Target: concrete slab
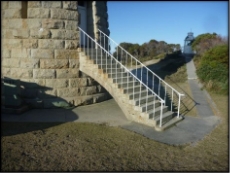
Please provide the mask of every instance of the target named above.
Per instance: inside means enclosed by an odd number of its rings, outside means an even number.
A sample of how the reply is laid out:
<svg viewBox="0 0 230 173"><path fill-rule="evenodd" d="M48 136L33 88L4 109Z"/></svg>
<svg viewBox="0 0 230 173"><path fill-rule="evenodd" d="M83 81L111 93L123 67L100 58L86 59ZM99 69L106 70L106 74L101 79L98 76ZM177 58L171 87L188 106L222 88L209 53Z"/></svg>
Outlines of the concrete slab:
<svg viewBox="0 0 230 173"><path fill-rule="evenodd" d="M185 56L187 71L188 79L197 79L198 78L196 74L196 69L194 63L192 59L192 56Z"/></svg>
<svg viewBox="0 0 230 173"><path fill-rule="evenodd" d="M196 80L189 80L188 83L189 83L192 94L193 99L194 99L197 104L196 105L197 111L199 116L204 117L212 116L215 114L212 111L212 109L209 104L205 94L201 89L198 84L198 81Z"/></svg>
<svg viewBox="0 0 230 173"><path fill-rule="evenodd" d="M155 130L151 127L143 125L133 122L130 123L122 126L121 127L128 130L133 131L146 137L162 143L173 145L179 145L191 143L195 143L202 139L206 135L210 133L218 124L220 120L218 117L214 116L203 119L203 118L186 117L185 119L169 129L163 132L159 132Z"/></svg>
<svg viewBox="0 0 230 173"><path fill-rule="evenodd" d="M156 131L154 128L127 120L124 114L115 101L112 99L107 101L91 105L77 107L72 110L66 109L33 109L20 115L4 114L1 115L2 121L27 122L77 122L105 123L111 126L118 126L125 129L135 132L149 138L166 144L175 145L179 145L196 142L202 139L206 135L210 133L216 126L220 120L217 116L210 116L206 118L199 117L195 117L197 118L186 116L185 119L169 129L163 132Z"/></svg>
<svg viewBox="0 0 230 173"><path fill-rule="evenodd" d="M111 126L117 126L125 124L129 122L122 111L117 104L113 99L110 99L110 100L103 102L95 104L84 106L80 106L73 109L39 109L33 109L23 113L19 115L15 114L1 114L2 121L28 122L81 122L102 123L106 123Z"/></svg>
<svg viewBox="0 0 230 173"><path fill-rule="evenodd" d="M23 113L21 115L13 114L6 114L2 113L1 116L2 121L27 122L82 122L101 123L105 123L111 126L117 126L137 133L149 138L166 144L175 145L180 145L190 143L195 143L202 139L206 135L210 133L218 124L220 122L220 118L214 115L207 101L206 95L200 88L200 86L196 80L189 80L190 87L192 92L193 98L197 103L196 107L199 115L199 117L193 117L185 116L184 120L178 123L174 126L167 130L162 132L157 131L152 127L140 124L127 120L124 114L120 108L117 104L114 99L91 105L84 106L80 106L73 109L33 109ZM188 75L195 78L193 64L187 66L188 71ZM190 58L189 63L192 62Z"/></svg>
<svg viewBox="0 0 230 173"><path fill-rule="evenodd" d="M74 113L78 115L79 118L73 122L83 122L102 123L106 123L111 126L117 126L125 124L129 122L130 122L125 116L121 109L120 108L115 101L115 100L112 99L107 101L91 105L85 106L81 106L74 109L73 110Z"/></svg>

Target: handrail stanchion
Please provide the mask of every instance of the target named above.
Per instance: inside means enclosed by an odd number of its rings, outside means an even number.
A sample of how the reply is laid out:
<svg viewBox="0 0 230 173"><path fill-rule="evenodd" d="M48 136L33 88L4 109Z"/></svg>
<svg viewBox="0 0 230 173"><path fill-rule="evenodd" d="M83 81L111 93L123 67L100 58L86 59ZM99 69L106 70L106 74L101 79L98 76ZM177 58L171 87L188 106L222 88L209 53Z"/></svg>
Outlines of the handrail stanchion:
<svg viewBox="0 0 230 173"><path fill-rule="evenodd" d="M163 110L163 106L164 104L162 100L161 104L160 117L160 127L162 127L162 118Z"/></svg>
<svg viewBox="0 0 230 173"><path fill-rule="evenodd" d="M179 118L180 107L180 103L181 95L179 95L178 108L177 118Z"/></svg>
<svg viewBox="0 0 230 173"><path fill-rule="evenodd" d="M165 94L164 98L165 102L165 106L166 104L166 98L167 88L165 84L165 92L164 90Z"/></svg>
<svg viewBox="0 0 230 173"><path fill-rule="evenodd" d="M141 99L140 101L141 96L142 86L140 82L140 87L139 100L139 105L140 107L140 103ZM141 67L141 82L142 80L142 71L143 69L141 65Z"/></svg>
<svg viewBox="0 0 230 173"><path fill-rule="evenodd" d="M140 84L140 91L142 91L142 85L146 88L147 94L146 99L148 100L149 99L148 90L153 94L154 100L154 105L155 103L158 98L161 104L161 111L160 126L162 126L162 117L163 105L167 102L165 102L167 94L166 92L166 88L168 87L173 90L172 91L172 100L173 101L174 96L175 98L174 93L178 95L179 99L178 104L178 111L177 116L179 119L180 113L180 106L181 98L182 94L177 91L164 81L147 67L134 57L128 52L120 46L100 30L99 29L100 35L100 44L99 44L86 33L79 27L78 27L80 31L80 37L79 35L80 41L80 46L82 41L84 45L85 44L84 48L87 49L85 52L89 52L89 39L97 45L101 50L101 64L102 62L102 51L107 52L111 58L111 74L112 72L112 61L115 61L116 82L118 82L118 71L117 66L121 67L122 68L128 73L127 78L127 89L129 85L128 78L128 76L132 77L133 87L133 99L135 99L134 94L134 85L137 80ZM109 46L113 44L116 45L116 59L112 53L108 52L110 50L106 50L105 37L108 38L108 49L110 49ZM147 69L146 70L147 75L146 84L143 80L143 68ZM140 64L141 68L141 76L140 80L138 77L137 70L138 67L137 64ZM153 75L152 80L152 89L150 89L149 81L148 76L149 74ZM129 55L131 64L131 69L127 69L128 63L127 55L128 57ZM161 98L161 85L163 85L165 89L165 93L162 92L162 97L164 97L164 99ZM101 40L102 34L104 37L104 45L101 44ZM122 60L124 53L126 53L124 63ZM119 60L119 52L121 52L121 63ZM107 58L109 57L106 57L106 72L107 70L107 63L108 65ZM171 111L173 106L173 102L172 101L171 103ZM155 85L155 81L157 82L158 80L158 86ZM121 81L122 85L124 85L123 81L122 79ZM157 95L155 92L155 87L157 93L157 89L158 91ZM134 60L134 65L135 67L133 69L133 62ZM140 105L140 100L141 98L139 96L139 103ZM146 102L146 111L147 109L147 100ZM126 66L125 67L122 63L126 64ZM135 73L132 71L135 70ZM86 39L85 37L87 37L87 41ZM155 108L155 104L154 106L154 110ZM155 111L154 114L155 116Z"/></svg>
<svg viewBox="0 0 230 173"><path fill-rule="evenodd" d="M172 110L173 100L173 89L172 91L172 96L171 107L171 111L174 111Z"/></svg>

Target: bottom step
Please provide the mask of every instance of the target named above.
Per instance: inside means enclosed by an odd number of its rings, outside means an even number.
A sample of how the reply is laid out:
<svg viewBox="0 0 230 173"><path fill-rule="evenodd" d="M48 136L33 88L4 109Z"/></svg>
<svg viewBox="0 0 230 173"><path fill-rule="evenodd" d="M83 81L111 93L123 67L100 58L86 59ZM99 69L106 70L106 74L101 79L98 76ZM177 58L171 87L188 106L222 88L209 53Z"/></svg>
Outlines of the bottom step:
<svg viewBox="0 0 230 173"><path fill-rule="evenodd" d="M177 116L176 116L169 121L170 122L165 123L162 127L156 126L155 129L157 131L163 131L175 125L177 124L175 123L177 123L184 119L181 115L178 119Z"/></svg>

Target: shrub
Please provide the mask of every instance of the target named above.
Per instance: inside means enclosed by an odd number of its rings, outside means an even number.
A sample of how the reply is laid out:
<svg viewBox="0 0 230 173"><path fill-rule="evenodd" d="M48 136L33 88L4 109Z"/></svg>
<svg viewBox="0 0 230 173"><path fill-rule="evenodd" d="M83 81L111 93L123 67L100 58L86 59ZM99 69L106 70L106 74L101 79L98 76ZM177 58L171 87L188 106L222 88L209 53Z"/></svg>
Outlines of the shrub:
<svg viewBox="0 0 230 173"><path fill-rule="evenodd" d="M228 53L228 45L219 45L205 52L201 57L197 72L197 74L200 79L209 90L215 91L219 93L227 93L228 87L227 88L228 80L228 64L229 60Z"/></svg>

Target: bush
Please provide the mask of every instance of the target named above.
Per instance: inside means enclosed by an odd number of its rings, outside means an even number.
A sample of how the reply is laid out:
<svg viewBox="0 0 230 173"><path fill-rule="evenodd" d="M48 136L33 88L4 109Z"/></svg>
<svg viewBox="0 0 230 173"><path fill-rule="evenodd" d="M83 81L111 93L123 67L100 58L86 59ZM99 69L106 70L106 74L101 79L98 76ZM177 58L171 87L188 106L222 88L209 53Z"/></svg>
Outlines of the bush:
<svg viewBox="0 0 230 173"><path fill-rule="evenodd" d="M228 64L229 60L228 53L228 45L219 45L205 52L201 58L200 62L198 67L197 74L201 81L204 82L205 86L209 89L213 91L215 91L219 93L228 93L228 86L227 88L228 80Z"/></svg>

